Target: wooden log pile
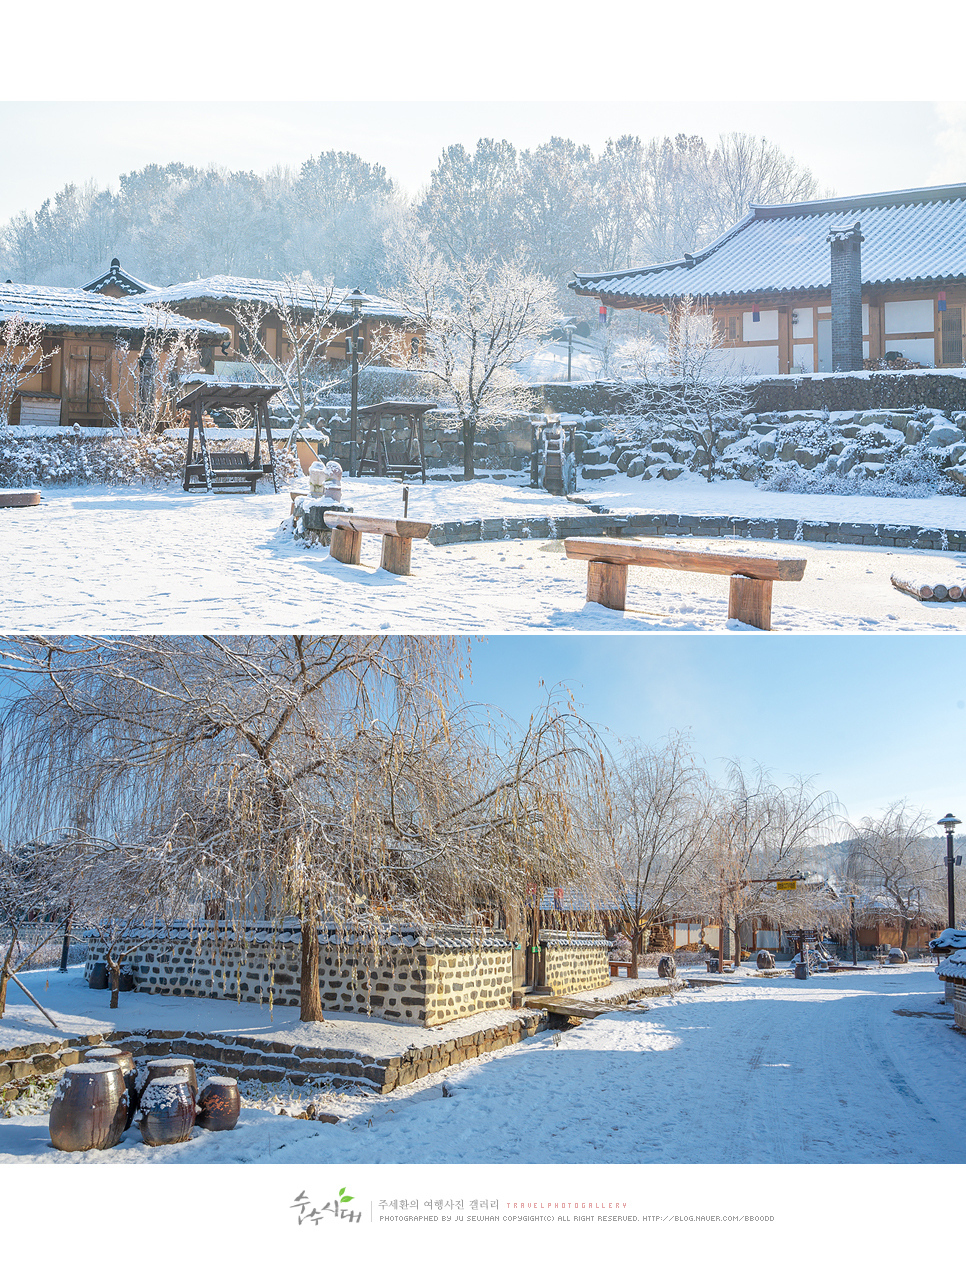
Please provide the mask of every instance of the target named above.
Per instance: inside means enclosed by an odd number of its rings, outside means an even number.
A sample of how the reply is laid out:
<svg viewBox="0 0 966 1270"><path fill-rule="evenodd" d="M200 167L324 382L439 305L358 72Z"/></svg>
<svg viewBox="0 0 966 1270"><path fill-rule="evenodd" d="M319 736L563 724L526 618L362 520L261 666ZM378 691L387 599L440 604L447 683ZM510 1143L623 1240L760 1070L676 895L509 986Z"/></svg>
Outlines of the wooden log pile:
<svg viewBox="0 0 966 1270"><path fill-rule="evenodd" d="M965 598L963 586L955 583L946 584L938 582L927 583L920 579L902 577L896 574L891 574L892 585L897 589L922 601L961 601Z"/></svg>

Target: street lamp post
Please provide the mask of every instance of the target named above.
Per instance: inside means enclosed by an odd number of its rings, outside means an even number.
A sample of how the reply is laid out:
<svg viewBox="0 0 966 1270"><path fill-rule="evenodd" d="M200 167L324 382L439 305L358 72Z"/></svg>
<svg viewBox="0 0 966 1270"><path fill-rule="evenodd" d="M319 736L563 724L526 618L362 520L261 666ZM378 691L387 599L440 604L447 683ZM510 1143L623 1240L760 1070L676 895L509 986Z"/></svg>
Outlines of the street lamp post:
<svg viewBox="0 0 966 1270"><path fill-rule="evenodd" d="M945 861L947 873L947 890L948 926L951 930L956 928L954 881L954 865L960 863L962 857L953 857L953 833L955 826L962 823L950 813L948 814L937 822L945 831L946 837L946 856Z"/></svg>
<svg viewBox="0 0 966 1270"><path fill-rule="evenodd" d="M353 317L352 333L348 338L351 352L350 403L350 424L349 473L352 478L357 476L358 416L358 358L360 311L365 295L357 287L348 297Z"/></svg>
<svg viewBox="0 0 966 1270"><path fill-rule="evenodd" d="M857 935L855 919L855 902L857 897L854 895L849 895L850 929L850 937L852 953L852 962L853 966L857 966Z"/></svg>

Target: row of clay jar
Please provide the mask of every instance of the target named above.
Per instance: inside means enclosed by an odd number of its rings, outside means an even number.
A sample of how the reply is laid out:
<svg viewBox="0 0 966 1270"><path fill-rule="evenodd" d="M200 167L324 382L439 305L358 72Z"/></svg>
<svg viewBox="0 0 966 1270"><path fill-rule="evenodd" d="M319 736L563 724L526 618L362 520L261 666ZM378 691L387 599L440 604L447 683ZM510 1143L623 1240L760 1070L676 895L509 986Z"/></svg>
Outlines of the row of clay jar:
<svg viewBox="0 0 966 1270"><path fill-rule="evenodd" d="M86 1052L84 1062L67 1068L57 1087L49 1118L50 1138L54 1147L66 1151L104 1150L117 1144L136 1116L143 1141L150 1147L188 1141L195 1125L212 1131L234 1129L242 1103L234 1077L211 1077L199 1093L193 1059L173 1057L148 1060L146 1081L138 1089L136 1064L130 1051L99 1046Z"/></svg>

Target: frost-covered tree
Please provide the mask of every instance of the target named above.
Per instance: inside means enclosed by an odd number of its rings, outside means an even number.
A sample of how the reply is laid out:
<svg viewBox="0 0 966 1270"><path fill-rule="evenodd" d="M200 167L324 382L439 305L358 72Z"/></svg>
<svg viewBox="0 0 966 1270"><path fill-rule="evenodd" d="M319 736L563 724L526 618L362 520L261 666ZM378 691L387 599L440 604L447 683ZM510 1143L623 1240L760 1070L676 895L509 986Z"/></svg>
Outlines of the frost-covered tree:
<svg viewBox="0 0 966 1270"><path fill-rule="evenodd" d="M606 871L619 918L620 929L631 945L630 977L637 978L639 957L653 927L663 925L687 902L693 869L705 844L706 822L712 799L712 785L681 735L673 735L661 746L630 745L617 762L612 778L611 801L601 825L602 845L608 857Z"/></svg>
<svg viewBox="0 0 966 1270"><path fill-rule="evenodd" d="M750 390L742 374L729 357L724 336L710 312L702 303L689 295L666 312L663 341L650 331L627 342L622 351L637 375L626 383L629 419L623 426L624 433L641 441L666 432L692 446L691 469L704 470L709 483L715 479L717 461L726 444L727 436L749 408Z"/></svg>
<svg viewBox="0 0 966 1270"><path fill-rule="evenodd" d="M464 476L469 480L475 475L474 450L478 426L483 419L525 404L525 391L513 367L531 351L534 341L550 329L555 312L553 283L515 261L467 256L455 260L444 257L421 235L414 235L399 256L406 281L392 292L393 301L406 313L419 347L413 363L453 406L462 434Z"/></svg>
<svg viewBox="0 0 966 1270"><path fill-rule="evenodd" d="M296 636L22 639L5 641L7 671L27 681L0 719L2 806L16 824L59 824L72 807L86 807L91 839L130 845L115 856L98 847L94 861L113 881L101 923L119 951L136 926L143 901L215 899L237 925L295 914L301 927L301 1018L323 1018L319 982L319 932L324 921L378 938L387 913L409 922L454 921L480 902L509 911L522 906L527 887L568 883L582 868L576 804L596 767L592 735L572 713L551 703L518 732L495 741L484 717L456 708L456 678L462 661L454 642L442 638Z"/></svg>
<svg viewBox="0 0 966 1270"><path fill-rule="evenodd" d="M865 818L852 828L847 854L846 868L860 895L859 910L873 920L886 914L895 918L900 930L900 947L905 950L910 932L916 921L943 924L946 914L946 883L944 842L936 837L925 813L911 808L903 800L890 805L880 816Z"/></svg>
<svg viewBox="0 0 966 1270"><path fill-rule="evenodd" d="M44 328L42 324L29 322L20 314L14 314L0 324L0 431L8 426L10 410L19 392L31 378L42 373L49 364L53 352L44 352Z"/></svg>

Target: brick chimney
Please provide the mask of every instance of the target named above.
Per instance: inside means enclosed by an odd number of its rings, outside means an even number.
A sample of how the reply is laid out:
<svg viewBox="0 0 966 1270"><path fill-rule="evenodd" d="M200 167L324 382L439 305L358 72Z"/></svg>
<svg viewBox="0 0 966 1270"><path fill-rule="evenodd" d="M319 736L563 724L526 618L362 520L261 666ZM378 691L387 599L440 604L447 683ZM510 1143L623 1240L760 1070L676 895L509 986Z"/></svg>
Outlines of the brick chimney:
<svg viewBox="0 0 966 1270"><path fill-rule="evenodd" d="M827 240L831 245L831 292L832 366L835 371L861 370L863 366L862 302L861 297L861 244L863 240L860 230L860 223L856 222L852 227L830 228Z"/></svg>

